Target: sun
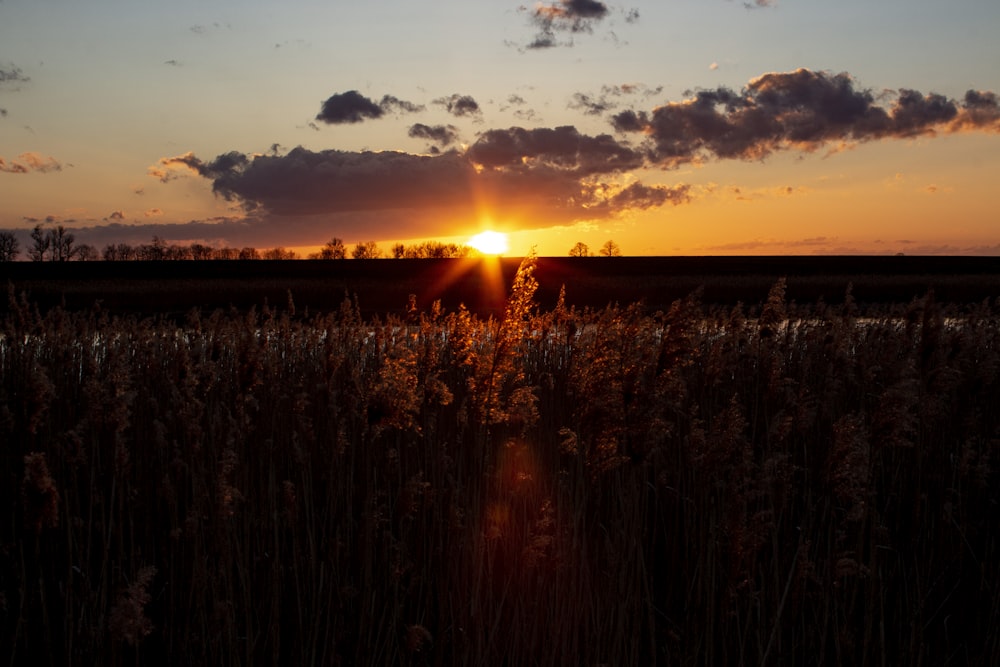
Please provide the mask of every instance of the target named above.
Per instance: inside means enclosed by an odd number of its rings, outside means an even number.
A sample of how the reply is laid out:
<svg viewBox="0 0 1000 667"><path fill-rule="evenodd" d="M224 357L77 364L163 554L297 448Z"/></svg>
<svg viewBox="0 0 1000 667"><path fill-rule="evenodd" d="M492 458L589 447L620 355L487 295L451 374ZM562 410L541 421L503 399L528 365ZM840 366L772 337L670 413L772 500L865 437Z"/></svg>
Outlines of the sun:
<svg viewBox="0 0 1000 667"><path fill-rule="evenodd" d="M480 233L470 238L467 244L485 255L499 255L505 253L508 249L508 244L507 235L499 232L487 230Z"/></svg>

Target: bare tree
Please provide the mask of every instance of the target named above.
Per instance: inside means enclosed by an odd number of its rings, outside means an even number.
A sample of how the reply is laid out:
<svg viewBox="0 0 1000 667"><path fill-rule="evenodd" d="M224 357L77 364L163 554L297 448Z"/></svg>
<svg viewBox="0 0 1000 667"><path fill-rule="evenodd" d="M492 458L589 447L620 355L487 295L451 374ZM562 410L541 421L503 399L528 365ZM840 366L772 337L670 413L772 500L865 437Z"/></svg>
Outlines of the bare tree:
<svg viewBox="0 0 1000 667"><path fill-rule="evenodd" d="M75 257L77 250L74 245L76 237L63 226L59 225L54 229L49 230L48 235L50 239L49 249L50 255L50 259L54 261L69 261Z"/></svg>
<svg viewBox="0 0 1000 667"><path fill-rule="evenodd" d="M406 247L404 244L397 242L392 247L391 251L392 257L396 259L403 258L406 252Z"/></svg>
<svg viewBox="0 0 1000 667"><path fill-rule="evenodd" d="M373 259L380 258L382 254L375 241L368 241L366 242L358 243L352 251L352 258L357 259Z"/></svg>
<svg viewBox="0 0 1000 667"><path fill-rule="evenodd" d="M77 261L96 261L100 259L100 255L95 247L89 244L80 244L74 248L74 256Z"/></svg>
<svg viewBox="0 0 1000 667"><path fill-rule="evenodd" d="M10 262L15 260L19 253L19 244L17 238L13 232L0 232L0 262Z"/></svg>
<svg viewBox="0 0 1000 667"><path fill-rule="evenodd" d="M137 258L146 261L158 261L166 258L168 247L166 240L154 235L150 244L144 244L137 248Z"/></svg>
<svg viewBox="0 0 1000 667"><path fill-rule="evenodd" d="M106 261L129 261L138 259L138 252L136 248L126 243L118 243L116 244L110 244L106 245L102 252L102 258Z"/></svg>
<svg viewBox="0 0 1000 667"><path fill-rule="evenodd" d="M347 254L346 247L342 239L334 237L324 245L319 254L319 259L346 259Z"/></svg>
<svg viewBox="0 0 1000 667"><path fill-rule="evenodd" d="M204 244L194 243L190 245L191 256L193 260L208 260L213 258L213 248Z"/></svg>
<svg viewBox="0 0 1000 667"><path fill-rule="evenodd" d="M591 256L589 248L586 243L578 242L569 250L569 256L574 257L587 257Z"/></svg>
<svg viewBox="0 0 1000 667"><path fill-rule="evenodd" d="M274 248L266 250L262 253L261 257L266 260L285 260L298 259L298 255L294 251L286 249L283 247L279 246Z"/></svg>
<svg viewBox="0 0 1000 667"><path fill-rule="evenodd" d="M28 250L29 260L37 262L43 261L47 258L50 242L49 236L39 223L33 229L31 233L32 244Z"/></svg>
<svg viewBox="0 0 1000 667"><path fill-rule="evenodd" d="M618 257L622 254L619 246L613 240L609 240L600 248L600 255L607 257Z"/></svg>

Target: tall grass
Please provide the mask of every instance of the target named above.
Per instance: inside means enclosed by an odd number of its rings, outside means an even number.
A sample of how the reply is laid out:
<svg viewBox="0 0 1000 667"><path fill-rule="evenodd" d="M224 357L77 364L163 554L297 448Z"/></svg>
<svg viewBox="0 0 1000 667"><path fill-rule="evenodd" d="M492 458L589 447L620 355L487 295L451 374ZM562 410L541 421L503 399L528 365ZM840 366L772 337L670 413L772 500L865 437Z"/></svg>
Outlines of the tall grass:
<svg viewBox="0 0 1000 667"><path fill-rule="evenodd" d="M1000 520L997 461L1000 451L1000 303L958 307L926 298L862 316L849 298L842 307L790 305L779 281L759 313L740 307L724 312L701 305L697 293L656 314L636 305L579 311L561 301L548 313L537 310L531 259L522 266L502 318L481 319L467 311L411 310L406 317L363 321L351 300L336 312L307 315L288 308L189 314L186 322L118 317L103 311L38 313L16 297L0 332L0 423L3 523L0 532L0 655L9 664L372 664L995 664L1000 653Z"/></svg>

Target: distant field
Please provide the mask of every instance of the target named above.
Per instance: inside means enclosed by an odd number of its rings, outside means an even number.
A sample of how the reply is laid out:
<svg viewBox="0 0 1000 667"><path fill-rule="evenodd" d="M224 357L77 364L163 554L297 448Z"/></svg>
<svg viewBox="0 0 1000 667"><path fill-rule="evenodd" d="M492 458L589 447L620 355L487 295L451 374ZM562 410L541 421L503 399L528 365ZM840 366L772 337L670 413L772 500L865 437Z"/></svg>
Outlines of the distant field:
<svg viewBox="0 0 1000 667"><path fill-rule="evenodd" d="M506 258L499 260L461 259L290 261L240 261L13 263L0 265L0 278L44 309L61 303L70 309L88 308L99 302L107 309L130 312L184 312L195 307L210 309L268 304L284 308L290 291L297 307L323 311L337 308L349 294L366 316L403 312L412 293L421 309L438 299L449 311L461 304L480 314L497 313L521 259ZM610 303L624 304L642 301L650 311L660 309L702 287L705 304L732 305L740 301L749 307L762 303L777 278L787 277L787 299L802 304L842 302L849 284L858 304L906 303L933 290L937 299L955 303L975 303L1000 296L1000 258L938 257L698 257L538 258L536 274L539 282L538 301L544 308L554 304L561 287L565 285L567 302L578 307L602 308ZM502 281L495 279L498 264Z"/></svg>

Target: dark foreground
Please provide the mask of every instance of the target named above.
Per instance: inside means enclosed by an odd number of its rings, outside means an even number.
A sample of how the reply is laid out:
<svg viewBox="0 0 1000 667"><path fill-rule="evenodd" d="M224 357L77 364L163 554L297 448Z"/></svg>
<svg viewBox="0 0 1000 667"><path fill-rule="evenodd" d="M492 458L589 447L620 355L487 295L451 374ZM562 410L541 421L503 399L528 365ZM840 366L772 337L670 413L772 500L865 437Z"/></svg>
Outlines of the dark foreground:
<svg viewBox="0 0 1000 667"><path fill-rule="evenodd" d="M0 659L11 665L715 665L758 664L996 665L1000 656L1000 310L995 298L947 301L936 293L864 308L841 290L838 303L793 303L779 280L750 309L683 299L658 311L624 305L587 311L560 304L540 308L528 268L516 278L503 278L509 298L493 319L420 303L417 310L368 322L350 302L328 312L261 305L150 318L102 309L37 309L15 298L0 321Z"/></svg>
<svg viewBox="0 0 1000 667"><path fill-rule="evenodd" d="M207 310L232 307L243 309L264 304L285 307L290 293L298 308L319 311L337 310L345 296L356 297L363 316L405 312L411 293L420 307L428 307L437 299L450 311L462 304L476 314L498 314L520 259L511 258L498 260L462 259L291 261L225 261L14 263L0 264L0 279L43 308L62 304L72 310L87 309L99 302L105 309L143 314L184 313L195 307ZM940 301L972 304L1000 294L1000 258L966 257L701 257L541 258L537 259L538 301L546 309L554 306L562 286L570 305L595 308L642 301L650 311L663 310L700 287L704 304L761 304L776 279L787 278L787 299L803 304L843 302L849 285L858 305L904 303L934 291Z"/></svg>

